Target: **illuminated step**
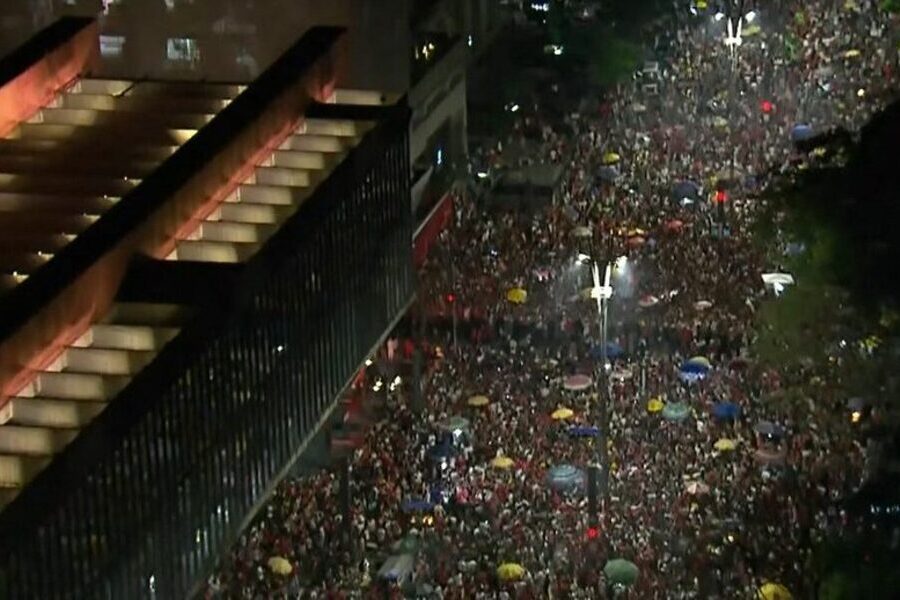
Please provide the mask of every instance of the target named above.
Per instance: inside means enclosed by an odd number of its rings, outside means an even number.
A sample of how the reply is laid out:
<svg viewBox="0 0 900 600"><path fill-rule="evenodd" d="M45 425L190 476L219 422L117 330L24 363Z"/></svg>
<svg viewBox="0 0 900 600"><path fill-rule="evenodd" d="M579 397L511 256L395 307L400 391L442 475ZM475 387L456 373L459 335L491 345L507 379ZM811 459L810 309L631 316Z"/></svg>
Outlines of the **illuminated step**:
<svg viewBox="0 0 900 600"><path fill-rule="evenodd" d="M109 123L111 112L88 109L50 108L41 110L27 122L31 124L89 126L102 126ZM210 121L214 115L210 114L200 114L180 113L169 111L160 111L151 113L135 113L132 118L140 120L142 125L149 123L158 126L163 124L175 128L193 128L198 129ZM129 116L127 112L119 112L115 113L117 121Z"/></svg>
<svg viewBox="0 0 900 600"><path fill-rule="evenodd" d="M68 94L91 94L114 95L121 94L133 86L135 82L124 80L98 79L82 78L73 85L68 92Z"/></svg>
<svg viewBox="0 0 900 600"><path fill-rule="evenodd" d="M259 204L242 201L233 203L222 203L214 212L209 220L220 220L259 224L278 224L294 211L294 207L270 204Z"/></svg>
<svg viewBox="0 0 900 600"><path fill-rule="evenodd" d="M328 168L338 162L341 155L330 153L278 150L273 154L267 166L282 167L301 169L319 170Z"/></svg>
<svg viewBox="0 0 900 600"><path fill-rule="evenodd" d="M64 430L48 428L22 426L7 424L0 427L0 454L17 454L39 456L50 456L62 450L77 434L77 430Z"/></svg>
<svg viewBox="0 0 900 600"><path fill-rule="evenodd" d="M17 397L25 398L46 397L76 400L84 400L107 401L112 398L127 385L129 378L122 376L101 375L88 373L41 371L32 382L20 391Z"/></svg>
<svg viewBox="0 0 900 600"><path fill-rule="evenodd" d="M23 230L36 233L75 233L83 231L97 220L98 215L82 215L46 214L34 212L0 212L0 230L11 231Z"/></svg>
<svg viewBox="0 0 900 600"><path fill-rule="evenodd" d="M176 260L182 260L221 263L234 263L243 262L253 255L257 248L257 244L244 244L198 240L183 240L178 242L172 258Z"/></svg>
<svg viewBox="0 0 900 600"><path fill-rule="evenodd" d="M26 398L16 397L10 400L11 408L11 418L9 422L14 425L41 427L60 429L74 429L83 427L104 410L106 403L81 400L46 398Z"/></svg>
<svg viewBox="0 0 900 600"><path fill-rule="evenodd" d="M129 90L126 96L136 96L151 95L159 97L198 98L231 100L238 96L247 86L241 85L168 81L170 82L155 81L153 82L142 82L137 84Z"/></svg>
<svg viewBox="0 0 900 600"><path fill-rule="evenodd" d="M327 119L309 118L304 121L302 128L304 134L309 135L320 135L344 137L354 137L363 134L371 125L370 123L343 119Z"/></svg>
<svg viewBox="0 0 900 600"><path fill-rule="evenodd" d="M5 291L13 288L26 279L28 275L19 273L0 273L0 290Z"/></svg>
<svg viewBox="0 0 900 600"><path fill-rule="evenodd" d="M280 149L285 150L304 151L327 152L333 153L342 152L348 148L352 144L348 144L348 140L353 138L344 138L332 136L318 135L290 135L282 144Z"/></svg>
<svg viewBox="0 0 900 600"><path fill-rule="evenodd" d="M206 221L193 233L190 239L210 241L242 243L260 243L269 237L274 230L274 226L221 220L219 221Z"/></svg>
<svg viewBox="0 0 900 600"><path fill-rule="evenodd" d="M118 197L108 196L94 196L36 195L21 193L6 193L0 192L0 212L30 210L40 212L62 212L92 214L102 214L118 201Z"/></svg>
<svg viewBox="0 0 900 600"><path fill-rule="evenodd" d="M33 251L53 253L61 249L75 238L75 234L51 234L35 232L11 231L0 234L0 252L21 251Z"/></svg>
<svg viewBox="0 0 900 600"><path fill-rule="evenodd" d="M280 206L291 206L297 203L301 198L305 197L305 190L280 186L252 185L244 183L239 186L225 201L227 203L241 203L258 204Z"/></svg>
<svg viewBox="0 0 900 600"><path fill-rule="evenodd" d="M312 184L313 178L308 170L278 167L258 167L255 169L256 175L256 182L261 185L269 185L299 187L306 187Z"/></svg>
<svg viewBox="0 0 900 600"><path fill-rule="evenodd" d="M32 273L38 268L46 263L52 256L51 254L31 252L15 252L11 253L0 253L0 270L10 272Z"/></svg>
<svg viewBox="0 0 900 600"><path fill-rule="evenodd" d="M174 328L128 325L101 324L94 325L72 345L81 348L101 348L143 351L157 351L177 335L178 330Z"/></svg>
<svg viewBox="0 0 900 600"><path fill-rule="evenodd" d="M0 487L6 488L15 486L22 487L34 478L34 476L49 464L51 458L40 456L19 456L7 454L0 454Z"/></svg>
<svg viewBox="0 0 900 600"><path fill-rule="evenodd" d="M335 90L332 100L332 103L354 105L377 106L393 103L393 98L397 97L396 93L392 95L377 91L339 88Z"/></svg>
<svg viewBox="0 0 900 600"><path fill-rule="evenodd" d="M109 375L133 375L137 373L151 362L155 354L149 351L134 351L110 348L86 347L69 347L45 370L52 371L68 371Z"/></svg>
<svg viewBox="0 0 900 600"><path fill-rule="evenodd" d="M181 113L216 114L228 105L229 100L209 98L186 98L166 96L161 97L133 96L116 97L99 94L64 95L60 100L59 107L63 108L108 111L143 112L151 109L169 111Z"/></svg>
<svg viewBox="0 0 900 600"><path fill-rule="evenodd" d="M196 133L197 128L175 128L145 127L139 120L127 121L123 119L113 127L92 127L73 125L42 123L23 123L9 136L15 139L65 140L78 140L84 143L84 138L91 135L91 145L95 142L124 148L129 144L140 144L169 146L174 144L181 145Z"/></svg>

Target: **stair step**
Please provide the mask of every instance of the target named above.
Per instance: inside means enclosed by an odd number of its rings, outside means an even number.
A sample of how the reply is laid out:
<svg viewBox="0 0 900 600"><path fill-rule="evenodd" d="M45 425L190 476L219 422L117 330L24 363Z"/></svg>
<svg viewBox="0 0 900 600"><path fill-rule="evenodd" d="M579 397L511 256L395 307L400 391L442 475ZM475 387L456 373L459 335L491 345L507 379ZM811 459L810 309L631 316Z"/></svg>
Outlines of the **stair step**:
<svg viewBox="0 0 900 600"><path fill-rule="evenodd" d="M343 137L354 137L359 135L365 130L367 123L346 119L331 119L309 118L304 121L304 134L309 135L319 135Z"/></svg>
<svg viewBox="0 0 900 600"><path fill-rule="evenodd" d="M20 454L36 456L50 456L62 450L77 434L78 430L68 430L22 426L7 424L0 427L0 454Z"/></svg>
<svg viewBox="0 0 900 600"><path fill-rule="evenodd" d="M181 325L186 320L188 311L184 306L176 304L158 303L124 302L118 302L112 306L103 321L107 324L143 326L153 326L176 327Z"/></svg>
<svg viewBox="0 0 900 600"><path fill-rule="evenodd" d="M254 253L258 246L254 244L244 244L198 240L184 240L177 243L173 258L177 260L183 260L220 263L236 263L245 261Z"/></svg>
<svg viewBox="0 0 900 600"><path fill-rule="evenodd" d="M6 454L0 454L0 487L4 488L15 487L22 487L25 485L50 462L50 457L26 456L22 456Z"/></svg>
<svg viewBox="0 0 900 600"><path fill-rule="evenodd" d="M222 203L216 212L219 219L226 221L234 221L246 223L265 224L278 224L294 211L294 206L283 206L268 204L257 204L244 201L234 203Z"/></svg>
<svg viewBox="0 0 900 600"><path fill-rule="evenodd" d="M26 398L16 397L10 400L12 416L10 423L17 425L52 428L57 429L78 429L84 427L106 407L106 403L52 398Z"/></svg>
<svg viewBox="0 0 900 600"><path fill-rule="evenodd" d="M243 203L282 206L293 206L300 198L304 197L306 191L301 189L280 186L258 185L249 185L245 183L239 186L226 200L226 204L232 204Z"/></svg>
<svg viewBox="0 0 900 600"><path fill-rule="evenodd" d="M285 150L313 151L322 152L342 152L349 147L348 141L352 138L342 138L331 136L301 134L289 136L282 144L280 149Z"/></svg>
<svg viewBox="0 0 900 600"><path fill-rule="evenodd" d="M260 224L246 223L219 220L221 221L206 221L197 229L192 238L197 240L236 243L252 243L257 244L262 242L270 236L275 227Z"/></svg>
<svg viewBox="0 0 900 600"><path fill-rule="evenodd" d="M30 398L39 397L47 397L64 399L108 401L124 388L130 380L129 377L88 373L41 371L33 381L19 392L18 397Z"/></svg>
<svg viewBox="0 0 900 600"><path fill-rule="evenodd" d="M32 273L52 258L52 254L33 252L11 252L0 254L0 269L7 272L12 271L24 273Z"/></svg>
<svg viewBox="0 0 900 600"><path fill-rule="evenodd" d="M272 155L271 161L271 165L277 167L282 167L318 170L326 169L337 162L337 158L339 154L332 153L301 151L279 150Z"/></svg>
<svg viewBox="0 0 900 600"><path fill-rule="evenodd" d="M313 178L310 172L306 170L282 167L256 167L256 180L258 184L267 185L298 187L306 187L312 184Z"/></svg>
<svg viewBox="0 0 900 600"><path fill-rule="evenodd" d="M80 338L72 345L78 347L104 348L143 351L157 351L178 334L178 328L129 325L103 324L95 324Z"/></svg>
<svg viewBox="0 0 900 600"><path fill-rule="evenodd" d="M68 347L47 370L51 371L93 373L107 375L133 375L137 373L153 360L155 353L147 351L141 352L117 349Z"/></svg>
<svg viewBox="0 0 900 600"><path fill-rule="evenodd" d="M111 114L119 115L119 113L113 113L91 109L63 108L51 108L42 110L31 118L27 123L41 124L87 126L103 126L101 119L109 119ZM200 128L211 120L214 115L208 114L189 114L166 111L153 114L144 113L139 116L145 122L150 122L155 125L163 125L178 128Z"/></svg>

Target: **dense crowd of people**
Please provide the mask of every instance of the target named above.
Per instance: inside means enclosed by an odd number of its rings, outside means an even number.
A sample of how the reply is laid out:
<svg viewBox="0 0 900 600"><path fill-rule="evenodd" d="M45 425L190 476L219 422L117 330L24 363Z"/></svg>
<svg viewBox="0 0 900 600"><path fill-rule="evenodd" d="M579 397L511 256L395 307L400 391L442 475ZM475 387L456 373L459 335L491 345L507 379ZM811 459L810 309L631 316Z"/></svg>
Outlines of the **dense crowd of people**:
<svg viewBox="0 0 900 600"><path fill-rule="evenodd" d="M603 598L618 594L635 598L754 598L763 583L778 583L802 597L813 592L808 562L814 541L845 520L838 502L859 485L865 461L842 398L823 385L820 396L803 405L772 402L781 387L810 378L809 372L763 369L751 354L755 311L768 293L760 274L779 267L750 240L758 193L772 175L799 161L791 135L798 123L820 132L838 125L854 131L896 91L897 51L889 37L889 18L872 0L784 2L762 5L741 46L732 51L722 43L725 24L710 13L668 24L673 39L650 85L623 86L597 111L572 114L561 125L543 122L540 111L525 109L507 144L528 136L541 153L522 161L563 162L569 167L557 200L534 214L515 210L486 213L476 202L459 198L454 223L420 275L420 313L427 315L426 339L432 349L424 412L415 411L404 392L391 395L387 418L375 424L352 460L352 552L345 546L337 476L331 472L282 482L261 519L247 531L206 588L208 598L323 598L388 597L399 592L378 579L379 562L395 542L414 540L414 578L435 598ZM604 349L591 268L613 262L607 344ZM637 567L637 580L622 583L604 571L604 563L621 557ZM587 471L600 462L599 514L589 511ZM274 573L267 562L276 555L291 564L290 573ZM572 482L552 478L559 465L576 467ZM520 572L497 573L504 562L521 566Z"/></svg>

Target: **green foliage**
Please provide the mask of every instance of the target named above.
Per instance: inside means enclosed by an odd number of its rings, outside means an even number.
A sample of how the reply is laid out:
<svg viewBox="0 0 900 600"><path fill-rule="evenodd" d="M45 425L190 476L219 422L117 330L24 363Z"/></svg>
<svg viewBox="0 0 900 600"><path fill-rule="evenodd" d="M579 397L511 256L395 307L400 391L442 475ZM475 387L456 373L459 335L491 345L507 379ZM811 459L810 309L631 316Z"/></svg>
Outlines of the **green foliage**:
<svg viewBox="0 0 900 600"><path fill-rule="evenodd" d="M882 10L892 13L900 13L900 0L882 0L880 6Z"/></svg>
<svg viewBox="0 0 900 600"><path fill-rule="evenodd" d="M565 60L571 67L582 71L589 85L596 87L605 87L613 85L631 76L641 61L641 47L616 33L612 28L593 25L575 28L571 31L565 44Z"/></svg>

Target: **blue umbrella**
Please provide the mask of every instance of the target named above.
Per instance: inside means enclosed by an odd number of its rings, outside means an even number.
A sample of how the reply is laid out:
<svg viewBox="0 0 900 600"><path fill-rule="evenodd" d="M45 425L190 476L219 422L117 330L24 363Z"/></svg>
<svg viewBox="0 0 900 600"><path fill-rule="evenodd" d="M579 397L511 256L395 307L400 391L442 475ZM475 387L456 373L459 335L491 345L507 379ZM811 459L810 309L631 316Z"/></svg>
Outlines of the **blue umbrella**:
<svg viewBox="0 0 900 600"><path fill-rule="evenodd" d="M568 434L572 437L597 437L599 434L599 428L590 426L573 426L568 429Z"/></svg>
<svg viewBox="0 0 900 600"><path fill-rule="evenodd" d="M680 182L673 187L672 194L673 199L679 202L686 198L693 200L699 200L701 192L701 188L696 182L685 180Z"/></svg>
<svg viewBox="0 0 900 600"><path fill-rule="evenodd" d="M568 464L563 464L552 467L547 474L547 484L552 488L558 491L569 491L579 489L583 487L585 480L585 475L580 469Z"/></svg>
<svg viewBox="0 0 900 600"><path fill-rule="evenodd" d="M693 361L690 360L683 363L680 368L680 371L684 373L699 374L705 374L709 371L709 367L701 362Z"/></svg>
<svg viewBox="0 0 900 600"><path fill-rule="evenodd" d="M429 456L435 460L440 460L448 458L454 454L452 445L449 440L445 440L440 443L432 447L429 451Z"/></svg>
<svg viewBox="0 0 900 600"><path fill-rule="evenodd" d="M735 403L729 402L722 402L714 405L712 412L715 417L721 420L735 420L741 415L741 407Z"/></svg>
<svg viewBox="0 0 900 600"><path fill-rule="evenodd" d="M624 356L625 352L623 348L618 344L614 342L607 342L606 347L606 356L610 359L615 359ZM590 356L596 360L601 360L603 357L602 346L598 344L594 346L590 349Z"/></svg>
<svg viewBox="0 0 900 600"><path fill-rule="evenodd" d="M800 142L808 140L814 137L815 133L810 125L803 123L794 126L791 132L791 140L794 142Z"/></svg>
<svg viewBox="0 0 900 600"><path fill-rule="evenodd" d="M615 167L611 166L602 166L599 171L599 178L603 181L611 183L615 183L618 179L620 175L618 171Z"/></svg>
<svg viewBox="0 0 900 600"><path fill-rule="evenodd" d="M411 499L404 500L401 506L401 510L406 513L421 512L430 512L434 507L434 505L426 500L422 499Z"/></svg>

